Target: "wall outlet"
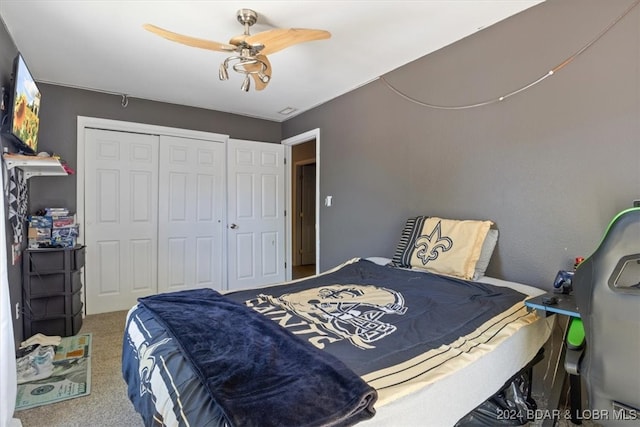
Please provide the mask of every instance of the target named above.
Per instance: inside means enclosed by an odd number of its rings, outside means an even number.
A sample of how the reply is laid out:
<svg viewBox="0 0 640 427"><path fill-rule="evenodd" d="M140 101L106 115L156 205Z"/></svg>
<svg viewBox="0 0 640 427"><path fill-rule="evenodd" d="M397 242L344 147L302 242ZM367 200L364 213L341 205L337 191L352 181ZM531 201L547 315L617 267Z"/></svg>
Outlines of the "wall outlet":
<svg viewBox="0 0 640 427"><path fill-rule="evenodd" d="M15 308L15 319L18 320L20 319L20 304L21 303L17 302Z"/></svg>

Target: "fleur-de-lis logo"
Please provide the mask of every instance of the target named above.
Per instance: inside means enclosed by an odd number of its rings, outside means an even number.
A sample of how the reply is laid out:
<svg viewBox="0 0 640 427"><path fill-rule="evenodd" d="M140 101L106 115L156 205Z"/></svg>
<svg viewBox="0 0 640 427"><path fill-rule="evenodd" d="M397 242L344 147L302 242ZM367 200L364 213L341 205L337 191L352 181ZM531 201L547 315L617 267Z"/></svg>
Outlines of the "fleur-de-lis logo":
<svg viewBox="0 0 640 427"><path fill-rule="evenodd" d="M416 255L421 261L423 265L438 258L440 252L445 252L451 249L453 245L453 241L448 237L441 235L441 221L439 221L433 229L430 234L419 236L414 245L417 250Z"/></svg>
<svg viewBox="0 0 640 427"><path fill-rule="evenodd" d="M150 382L153 372L156 367L156 356L153 354L156 348L170 341L170 338L165 338L155 344L149 345L145 342L141 343L137 350L139 361L140 391L140 396L143 396L147 392L151 392Z"/></svg>

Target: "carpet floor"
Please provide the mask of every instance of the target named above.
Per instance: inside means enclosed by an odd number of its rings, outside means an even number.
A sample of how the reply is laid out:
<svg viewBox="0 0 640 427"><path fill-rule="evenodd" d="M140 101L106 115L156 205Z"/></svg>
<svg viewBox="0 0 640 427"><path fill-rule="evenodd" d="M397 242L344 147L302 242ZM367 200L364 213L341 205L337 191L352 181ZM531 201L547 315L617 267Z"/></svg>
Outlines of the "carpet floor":
<svg viewBox="0 0 640 427"><path fill-rule="evenodd" d="M119 426L135 427L144 425L140 416L135 411L127 396L126 386L121 374L121 364L122 338L127 311L116 312L85 316L80 333L92 332L92 382L90 395L26 410L17 411L14 416L21 420L23 427L30 427Z"/></svg>

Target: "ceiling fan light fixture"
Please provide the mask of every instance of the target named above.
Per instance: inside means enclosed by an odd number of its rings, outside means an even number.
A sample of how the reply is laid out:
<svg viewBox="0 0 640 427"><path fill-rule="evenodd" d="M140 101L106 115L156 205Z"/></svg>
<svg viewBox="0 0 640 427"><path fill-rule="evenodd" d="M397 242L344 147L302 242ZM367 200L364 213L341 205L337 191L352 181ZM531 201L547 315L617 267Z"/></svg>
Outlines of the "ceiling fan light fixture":
<svg viewBox="0 0 640 427"><path fill-rule="evenodd" d="M250 88L250 79L248 73L245 77L243 82L241 88L244 92L248 92Z"/></svg>
<svg viewBox="0 0 640 427"><path fill-rule="evenodd" d="M258 72L258 77L262 82L266 84L267 83L270 81L270 76L266 74L262 71Z"/></svg>
<svg viewBox="0 0 640 427"><path fill-rule="evenodd" d="M230 64L233 71L244 75L244 80L241 89L246 92L248 92L250 88L250 77L252 76L256 77L261 82L265 84L270 81L270 77L268 73L269 67L263 59L252 55L248 52L243 51L241 55L234 55L227 57L219 67L219 80L228 80L229 76L228 72Z"/></svg>
<svg viewBox="0 0 640 427"><path fill-rule="evenodd" d="M226 61L222 63L219 68L219 78L221 81L228 80L229 78L227 66L227 62Z"/></svg>

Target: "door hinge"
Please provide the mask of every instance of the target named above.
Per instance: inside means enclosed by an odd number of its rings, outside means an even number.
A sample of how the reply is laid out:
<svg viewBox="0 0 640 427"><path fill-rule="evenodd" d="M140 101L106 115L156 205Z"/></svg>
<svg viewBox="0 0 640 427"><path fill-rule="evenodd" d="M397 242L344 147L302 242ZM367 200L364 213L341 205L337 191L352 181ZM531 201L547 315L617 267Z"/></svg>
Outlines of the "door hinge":
<svg viewBox="0 0 640 427"><path fill-rule="evenodd" d="M286 157L283 157L284 164L286 165L287 164L287 160Z"/></svg>
<svg viewBox="0 0 640 427"><path fill-rule="evenodd" d="M287 216L287 212L285 209L284 214L285 218Z"/></svg>
<svg viewBox="0 0 640 427"><path fill-rule="evenodd" d="M284 266L285 270L287 268L287 264L285 261Z"/></svg>

